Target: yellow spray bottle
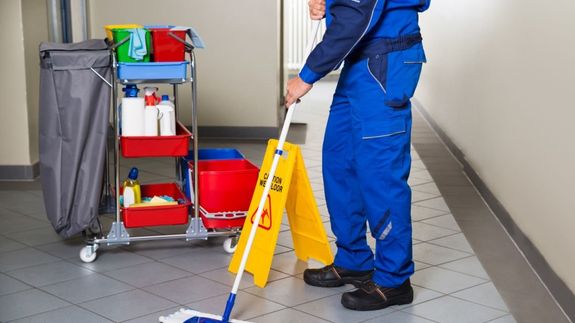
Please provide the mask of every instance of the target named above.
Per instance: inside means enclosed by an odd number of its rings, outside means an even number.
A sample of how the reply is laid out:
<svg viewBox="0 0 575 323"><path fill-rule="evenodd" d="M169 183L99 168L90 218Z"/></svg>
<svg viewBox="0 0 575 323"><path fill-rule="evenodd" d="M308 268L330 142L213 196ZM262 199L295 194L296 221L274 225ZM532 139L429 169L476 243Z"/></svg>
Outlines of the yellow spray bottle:
<svg viewBox="0 0 575 323"><path fill-rule="evenodd" d="M137 179L138 175L138 169L134 166L130 171L127 179L123 183L123 206L128 207L132 205L141 203L141 190L140 185Z"/></svg>

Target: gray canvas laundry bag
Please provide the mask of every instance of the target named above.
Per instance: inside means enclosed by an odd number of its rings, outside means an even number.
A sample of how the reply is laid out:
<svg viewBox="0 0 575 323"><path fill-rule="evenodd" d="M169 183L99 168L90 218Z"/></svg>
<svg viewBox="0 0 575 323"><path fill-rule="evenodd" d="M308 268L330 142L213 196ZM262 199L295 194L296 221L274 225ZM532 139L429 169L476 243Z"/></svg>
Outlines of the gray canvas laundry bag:
<svg viewBox="0 0 575 323"><path fill-rule="evenodd" d="M102 183L109 118L111 87L107 82L111 82L112 64L111 55L105 40L89 40L83 42L70 44L52 43L42 43L39 48L41 69L40 82L39 123L40 176L47 215L56 232L63 237L70 237L88 228L97 219Z"/></svg>

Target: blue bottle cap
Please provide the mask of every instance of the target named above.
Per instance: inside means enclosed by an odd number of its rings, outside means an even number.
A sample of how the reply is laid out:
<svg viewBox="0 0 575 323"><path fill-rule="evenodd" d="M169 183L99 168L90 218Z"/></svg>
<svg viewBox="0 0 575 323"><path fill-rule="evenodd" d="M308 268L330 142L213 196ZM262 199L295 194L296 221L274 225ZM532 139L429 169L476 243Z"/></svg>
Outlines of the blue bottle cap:
<svg viewBox="0 0 575 323"><path fill-rule="evenodd" d="M138 168L134 167L132 167L129 173L128 178L132 180L136 180L138 176Z"/></svg>
<svg viewBox="0 0 575 323"><path fill-rule="evenodd" d="M125 97L136 97L138 96L138 92L140 91L135 84L129 84L121 90L125 93Z"/></svg>
<svg viewBox="0 0 575 323"><path fill-rule="evenodd" d="M167 95L162 95L161 100L162 101L169 101L169 96Z"/></svg>

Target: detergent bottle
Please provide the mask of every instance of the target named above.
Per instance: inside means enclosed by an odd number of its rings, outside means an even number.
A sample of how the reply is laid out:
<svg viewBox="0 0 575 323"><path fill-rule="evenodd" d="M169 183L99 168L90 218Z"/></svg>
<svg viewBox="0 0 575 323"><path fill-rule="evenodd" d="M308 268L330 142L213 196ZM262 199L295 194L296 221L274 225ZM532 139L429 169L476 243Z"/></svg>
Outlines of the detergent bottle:
<svg viewBox="0 0 575 323"><path fill-rule="evenodd" d="M168 95L163 95L161 100L157 107L159 111L160 125L159 124L160 130L160 136L172 136L176 135L175 107L174 103L171 102Z"/></svg>
<svg viewBox="0 0 575 323"><path fill-rule="evenodd" d="M120 127L122 136L144 136L144 111L145 103L143 98L138 98L138 94L139 90L135 84L128 84L123 90L126 96L121 100L120 111Z"/></svg>
<svg viewBox="0 0 575 323"><path fill-rule="evenodd" d="M132 167L129 173L128 177L123 183L123 207L129 207L130 205L137 204L141 203L141 188L139 183L137 179L138 175L138 168Z"/></svg>
<svg viewBox="0 0 575 323"><path fill-rule="evenodd" d="M153 87L147 87L144 89L145 93L145 97L144 97L146 108L145 106L144 121L144 136L158 136L158 127L159 111L157 107L158 100L156 94L157 88Z"/></svg>

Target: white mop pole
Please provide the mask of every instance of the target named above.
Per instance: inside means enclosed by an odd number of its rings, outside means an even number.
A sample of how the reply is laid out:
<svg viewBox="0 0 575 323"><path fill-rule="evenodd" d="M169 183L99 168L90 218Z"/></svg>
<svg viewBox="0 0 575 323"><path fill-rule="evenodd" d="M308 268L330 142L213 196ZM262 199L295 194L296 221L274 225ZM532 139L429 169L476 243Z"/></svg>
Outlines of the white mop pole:
<svg viewBox="0 0 575 323"><path fill-rule="evenodd" d="M297 102L296 102L289 107L282 129L269 174L255 215L246 246L244 250L240 264L230 296L226 305L226 309L222 318L222 322L228 322L235 299L247 262L252 245L254 241L256 232L259 224L272 183L280 158L283 153L283 147L287 137L288 132ZM314 21L313 30L308 40L306 53L310 53L318 33L321 21Z"/></svg>

